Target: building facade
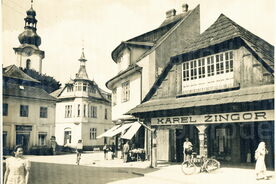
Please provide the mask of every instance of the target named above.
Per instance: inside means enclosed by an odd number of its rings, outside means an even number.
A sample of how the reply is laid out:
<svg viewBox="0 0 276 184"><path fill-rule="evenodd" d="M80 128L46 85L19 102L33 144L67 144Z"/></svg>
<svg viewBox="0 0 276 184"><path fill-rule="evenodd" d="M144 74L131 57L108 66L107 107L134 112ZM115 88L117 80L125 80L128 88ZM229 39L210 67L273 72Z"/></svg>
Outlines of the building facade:
<svg viewBox="0 0 276 184"><path fill-rule="evenodd" d="M3 139L3 146L4 154L9 154L9 152L14 146L19 144L23 145L25 152L29 152L31 148L44 148L48 146L50 138L55 135L54 131L55 121L55 107L56 99L43 90L41 83L23 72L22 69L26 68L34 70L41 73L42 71L42 60L44 57L44 51L40 50L39 47L41 43L41 39L37 34L37 23L35 10L31 7L26 13L24 32L21 33L18 37L20 44L20 46L14 49L17 59L17 64L3 68L3 133L2 131Z"/></svg>
<svg viewBox="0 0 276 184"><path fill-rule="evenodd" d="M3 69L3 130L2 134L3 136L3 146L4 154L8 154L14 147L16 145L20 144L24 146L24 151L28 152L32 147L47 147L51 136L54 136L55 116L55 107L56 99L50 95L40 87L40 82L27 75L17 67L14 64Z"/></svg>
<svg viewBox="0 0 276 184"><path fill-rule="evenodd" d="M86 60L83 51L80 60L80 68L74 79L71 79L63 88L56 91L51 94L57 97L58 101L56 107L56 140L59 145L63 145L71 147L75 147L79 139L83 140L84 149L90 149L96 147L101 147L105 143L109 144L110 140L104 139L96 139L97 136L103 133L113 126L111 118L111 95L99 88L95 81L89 79L86 70Z"/></svg>
<svg viewBox="0 0 276 184"><path fill-rule="evenodd" d="M149 125L156 129L157 141L157 160L182 161L183 157L183 142L187 136L194 145L194 151L201 155L210 157L214 156L222 162L235 163L254 163L254 154L259 142L264 141L269 152L266 158L267 167L274 167L275 152L274 141L275 136L274 130L274 46L268 43L237 24L222 14L216 21L180 54L170 58L168 65L144 99L142 104L133 109L128 113L144 120Z"/></svg>
<svg viewBox="0 0 276 184"><path fill-rule="evenodd" d="M188 6L186 3L183 7L183 11L178 14L177 15L174 9L166 12L166 18L159 27L155 29L123 42L118 45L112 52L112 58L117 65L117 75L115 76L106 83L108 89L112 90L112 120L117 124L122 124L137 121L135 117L129 115L125 115L129 110L140 104L142 100L149 91L157 77L159 76L170 57L183 50L195 37L199 35L199 6L192 10L188 10ZM142 125L143 130L138 132L138 135L134 138L141 148L149 148L143 143L148 141L143 139L148 137L149 132L144 130Z"/></svg>

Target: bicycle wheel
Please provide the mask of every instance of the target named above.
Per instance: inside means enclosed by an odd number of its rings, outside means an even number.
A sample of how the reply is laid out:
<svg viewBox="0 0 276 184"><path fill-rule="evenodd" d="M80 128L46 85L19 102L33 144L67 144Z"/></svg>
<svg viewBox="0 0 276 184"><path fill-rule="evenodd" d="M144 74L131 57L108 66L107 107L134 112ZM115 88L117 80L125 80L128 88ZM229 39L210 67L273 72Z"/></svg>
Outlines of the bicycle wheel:
<svg viewBox="0 0 276 184"><path fill-rule="evenodd" d="M196 168L195 164L188 161L186 161L182 163L182 172L187 175L190 175L196 172Z"/></svg>
<svg viewBox="0 0 276 184"><path fill-rule="evenodd" d="M219 161L218 161L214 159L208 159L205 165L205 169L208 173L209 172L216 170L220 168L220 164Z"/></svg>

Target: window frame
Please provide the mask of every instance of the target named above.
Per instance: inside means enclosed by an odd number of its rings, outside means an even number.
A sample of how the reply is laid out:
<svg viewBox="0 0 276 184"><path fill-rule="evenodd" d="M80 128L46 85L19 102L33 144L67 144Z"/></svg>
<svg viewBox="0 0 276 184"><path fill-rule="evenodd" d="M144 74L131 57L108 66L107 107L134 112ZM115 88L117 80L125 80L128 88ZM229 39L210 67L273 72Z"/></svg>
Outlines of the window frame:
<svg viewBox="0 0 276 184"><path fill-rule="evenodd" d="M20 105L20 117L28 117L29 113L29 105Z"/></svg>
<svg viewBox="0 0 276 184"><path fill-rule="evenodd" d="M38 145L41 146L47 146L46 139L47 141L46 136L47 138L47 133L43 132L39 132L38 135ZM44 142L43 140L44 144L41 144L41 141L40 136L44 136Z"/></svg>
<svg viewBox="0 0 276 184"><path fill-rule="evenodd" d="M130 100L130 81L125 81L127 82L123 82L122 85L122 100L121 98L122 103L126 102Z"/></svg>
<svg viewBox="0 0 276 184"><path fill-rule="evenodd" d="M2 107L3 109L2 113L4 117L5 116L8 116L8 110L9 110L8 106L9 108L8 103L3 103Z"/></svg>
<svg viewBox="0 0 276 184"><path fill-rule="evenodd" d="M40 109L40 118L48 118L48 107L45 107L41 106ZM45 112L45 110L46 110L46 111Z"/></svg>
<svg viewBox="0 0 276 184"><path fill-rule="evenodd" d="M90 140L96 140L97 134L97 128L90 128L89 132L89 136Z"/></svg>
<svg viewBox="0 0 276 184"><path fill-rule="evenodd" d="M71 118L72 116L72 105L65 105L65 118Z"/></svg>

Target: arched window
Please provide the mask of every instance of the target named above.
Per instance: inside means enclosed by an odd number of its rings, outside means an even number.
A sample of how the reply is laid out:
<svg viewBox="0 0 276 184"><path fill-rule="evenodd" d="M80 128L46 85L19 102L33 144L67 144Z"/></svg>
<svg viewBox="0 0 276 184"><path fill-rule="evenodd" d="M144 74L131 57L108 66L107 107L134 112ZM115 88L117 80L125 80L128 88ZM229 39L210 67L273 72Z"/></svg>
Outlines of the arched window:
<svg viewBox="0 0 276 184"><path fill-rule="evenodd" d="M64 145L72 143L71 142L71 132L72 134L71 129L72 128L68 127L64 129Z"/></svg>
<svg viewBox="0 0 276 184"><path fill-rule="evenodd" d="M31 65L31 61L32 60L28 59L26 61L26 69L30 69Z"/></svg>

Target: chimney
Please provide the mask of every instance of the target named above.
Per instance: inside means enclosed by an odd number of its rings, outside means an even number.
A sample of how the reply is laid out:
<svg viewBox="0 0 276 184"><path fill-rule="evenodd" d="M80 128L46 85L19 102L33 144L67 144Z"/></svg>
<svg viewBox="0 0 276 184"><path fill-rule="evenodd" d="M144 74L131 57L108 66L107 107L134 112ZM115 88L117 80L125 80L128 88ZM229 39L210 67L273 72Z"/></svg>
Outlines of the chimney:
<svg viewBox="0 0 276 184"><path fill-rule="evenodd" d="M186 3L182 5L182 11L185 12L183 13L188 12L188 3L187 5Z"/></svg>
<svg viewBox="0 0 276 184"><path fill-rule="evenodd" d="M166 18L170 18L176 15L176 10L174 9L172 9L166 12Z"/></svg>

